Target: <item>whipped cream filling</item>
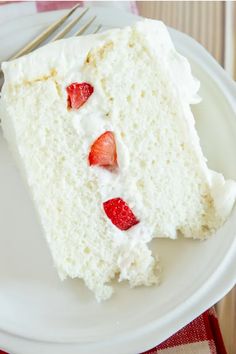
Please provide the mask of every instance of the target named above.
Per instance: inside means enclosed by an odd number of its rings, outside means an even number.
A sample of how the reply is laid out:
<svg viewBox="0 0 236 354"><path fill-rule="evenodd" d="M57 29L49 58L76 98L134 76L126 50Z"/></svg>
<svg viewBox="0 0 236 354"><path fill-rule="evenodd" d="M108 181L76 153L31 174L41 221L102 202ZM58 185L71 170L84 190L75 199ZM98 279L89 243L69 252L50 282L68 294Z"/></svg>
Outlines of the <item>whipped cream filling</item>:
<svg viewBox="0 0 236 354"><path fill-rule="evenodd" d="M144 207L142 200L142 195L138 192L134 182L128 190L126 182L125 181L127 172L129 168L129 151L127 147L115 133L118 169L112 172L104 168L97 166L91 166L88 170L88 178L97 180L102 201L104 202L113 198L119 197L126 201L129 200L128 205L134 212L137 218L141 221ZM78 111L73 111L73 125L79 137L83 142L82 146L84 155L88 158L89 151L92 144L98 137L106 131L116 131L110 123L106 121L104 113L101 109L101 97L94 92L93 96L89 105L86 105ZM140 240L145 243L151 241L153 228L141 222L125 232L120 230L108 220L112 229L115 241L119 244L125 244L131 248L137 243L140 243ZM127 242L127 233L128 237L129 242Z"/></svg>

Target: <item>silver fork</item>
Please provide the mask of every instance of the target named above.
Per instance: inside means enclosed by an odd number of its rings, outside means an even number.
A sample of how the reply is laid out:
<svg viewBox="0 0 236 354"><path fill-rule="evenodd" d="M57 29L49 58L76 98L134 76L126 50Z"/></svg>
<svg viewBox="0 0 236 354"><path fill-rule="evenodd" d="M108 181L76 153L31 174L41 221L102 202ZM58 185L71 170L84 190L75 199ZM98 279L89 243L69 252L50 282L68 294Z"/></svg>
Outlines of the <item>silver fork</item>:
<svg viewBox="0 0 236 354"><path fill-rule="evenodd" d="M8 59L9 60L15 59L30 52L36 48L47 39L48 39L50 35L54 33L80 6L80 3L68 11L68 13L61 18L56 21L47 28L39 35ZM67 33L77 24L84 15L88 12L89 8L85 8L81 13L70 21L65 27L61 29L61 31L54 36L49 42L52 42L59 39L64 38ZM72 36L78 36L84 33L91 25L95 20L97 16L93 16L81 27ZM96 33L100 30L102 26L98 25L92 33Z"/></svg>

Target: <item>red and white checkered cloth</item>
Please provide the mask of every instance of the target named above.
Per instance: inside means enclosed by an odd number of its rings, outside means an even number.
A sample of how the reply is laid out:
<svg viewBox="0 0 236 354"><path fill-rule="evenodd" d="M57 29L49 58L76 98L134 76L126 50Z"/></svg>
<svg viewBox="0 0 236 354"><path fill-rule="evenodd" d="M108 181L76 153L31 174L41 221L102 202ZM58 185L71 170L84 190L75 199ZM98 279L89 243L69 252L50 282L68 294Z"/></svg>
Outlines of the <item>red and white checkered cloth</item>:
<svg viewBox="0 0 236 354"><path fill-rule="evenodd" d="M211 308L198 317L165 341L160 344L156 347L144 353L146 354L227 354L224 344L219 326L218 320L214 308Z"/></svg>
<svg viewBox="0 0 236 354"><path fill-rule="evenodd" d="M149 350L144 354L227 354L223 341L219 325L214 308L211 308L168 339L156 347ZM0 8L0 24L21 16L33 14L39 12L69 8L75 5L79 1L32 1L28 2L18 1L1 1L0 5L5 5ZM138 13L136 3L135 1L114 1L105 2L100 1L98 2L93 2L98 6L110 6L122 8L133 13ZM82 6L86 4L86 1L80 1ZM6 353L0 350L0 354L6 354ZM94 3L90 1L89 4Z"/></svg>

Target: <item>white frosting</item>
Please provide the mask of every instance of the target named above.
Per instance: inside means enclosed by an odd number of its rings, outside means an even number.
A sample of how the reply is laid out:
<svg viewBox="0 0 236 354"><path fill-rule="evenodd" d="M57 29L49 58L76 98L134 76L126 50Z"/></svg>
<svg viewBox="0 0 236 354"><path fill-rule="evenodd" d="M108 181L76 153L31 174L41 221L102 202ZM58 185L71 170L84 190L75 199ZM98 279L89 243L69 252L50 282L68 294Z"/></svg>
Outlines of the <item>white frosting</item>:
<svg viewBox="0 0 236 354"><path fill-rule="evenodd" d="M222 174L216 172L211 170L209 170L209 175L212 195L213 197L215 206L218 213L222 218L223 219L227 218L227 217L232 209L233 206L236 198L236 185L235 181L231 180L225 180Z"/></svg>

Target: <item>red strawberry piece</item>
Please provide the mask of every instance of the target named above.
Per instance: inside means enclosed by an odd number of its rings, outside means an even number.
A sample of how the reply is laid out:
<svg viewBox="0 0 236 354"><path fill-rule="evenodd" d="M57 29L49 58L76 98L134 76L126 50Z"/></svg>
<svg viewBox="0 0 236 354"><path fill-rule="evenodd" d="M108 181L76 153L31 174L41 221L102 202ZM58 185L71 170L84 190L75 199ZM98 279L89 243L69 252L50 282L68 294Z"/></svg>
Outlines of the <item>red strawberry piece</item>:
<svg viewBox="0 0 236 354"><path fill-rule="evenodd" d="M67 98L68 108L77 109L81 107L88 99L92 93L93 93L94 89L90 84L85 82L81 83L79 83L75 82L68 86L67 87L66 89L68 96Z"/></svg>
<svg viewBox="0 0 236 354"><path fill-rule="evenodd" d="M106 131L106 132L99 136L92 145L90 151L88 159L89 161L90 166L93 165L98 165L102 167L114 169L117 165L117 158L116 145L114 133L110 131Z"/></svg>
<svg viewBox="0 0 236 354"><path fill-rule="evenodd" d="M111 221L115 226L121 230L127 230L133 226L139 223L139 221L133 213L125 201L120 198L115 198L107 201L103 203L103 207L106 214Z"/></svg>

